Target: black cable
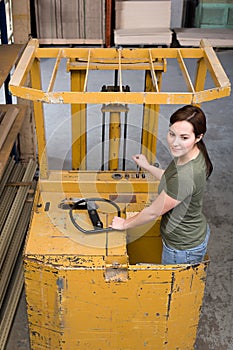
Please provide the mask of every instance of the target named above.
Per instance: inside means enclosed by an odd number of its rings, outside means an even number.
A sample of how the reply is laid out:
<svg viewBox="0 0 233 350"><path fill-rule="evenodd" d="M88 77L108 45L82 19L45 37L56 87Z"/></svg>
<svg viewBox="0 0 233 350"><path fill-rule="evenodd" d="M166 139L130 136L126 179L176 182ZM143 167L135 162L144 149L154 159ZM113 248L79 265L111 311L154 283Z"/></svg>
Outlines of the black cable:
<svg viewBox="0 0 233 350"><path fill-rule="evenodd" d="M87 203L88 201L97 202L106 202L110 204L116 208L117 210L117 216L119 217L121 216L121 212L120 208L116 203L111 200L103 198L83 198L75 202L75 203L69 211L69 214L71 221L76 228L80 231L86 234L99 233L108 232L114 230L111 228L100 228L92 230L86 230L79 226L75 219L73 215L73 210L76 210L81 203Z"/></svg>

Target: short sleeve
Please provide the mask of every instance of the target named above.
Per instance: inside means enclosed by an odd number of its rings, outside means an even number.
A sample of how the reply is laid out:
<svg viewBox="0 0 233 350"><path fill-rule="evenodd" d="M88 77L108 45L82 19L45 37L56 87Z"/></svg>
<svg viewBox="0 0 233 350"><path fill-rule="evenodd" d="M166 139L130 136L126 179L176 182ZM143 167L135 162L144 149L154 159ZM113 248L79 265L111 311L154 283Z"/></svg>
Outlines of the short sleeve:
<svg viewBox="0 0 233 350"><path fill-rule="evenodd" d="M161 185L160 190L164 190L169 196L180 201L182 201L188 197L192 195L195 189L194 182L194 178L193 169L191 165L187 166L174 166L172 172L168 170L164 174L161 180Z"/></svg>

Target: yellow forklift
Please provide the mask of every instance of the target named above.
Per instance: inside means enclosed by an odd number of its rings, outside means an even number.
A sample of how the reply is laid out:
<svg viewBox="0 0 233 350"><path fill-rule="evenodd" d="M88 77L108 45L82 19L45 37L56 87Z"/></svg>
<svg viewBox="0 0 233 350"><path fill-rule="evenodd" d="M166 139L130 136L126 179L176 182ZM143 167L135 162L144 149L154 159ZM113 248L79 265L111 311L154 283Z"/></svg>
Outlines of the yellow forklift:
<svg viewBox="0 0 233 350"><path fill-rule="evenodd" d="M199 48L110 48L40 47L38 40L31 38L11 78L9 88L14 96L33 101L38 145L39 177L32 218L24 253L25 281L27 307L31 346L32 350L51 349L86 349L139 350L143 349L158 350L192 350L194 346L204 291L207 267L209 262L208 255L203 263L192 265L161 265L162 244L159 229L160 221L124 232L108 228L114 216L130 217L152 202L157 194L158 182L147 173L129 166L127 160L130 109L134 106L142 111L140 130L140 152L146 155L150 163L156 163L156 146L160 105L181 105L190 104L199 105L204 102L230 95L230 83L212 47L203 39ZM49 169L48 162L44 109L44 104L69 104L71 108L72 152L72 164L70 169ZM102 146L94 157L100 161L100 166L93 170L88 169L88 116L89 106L98 106L99 114L94 116L96 124L101 123L99 139ZM171 59L175 61L185 85L185 91L179 91L175 80L169 91L162 91L162 77L168 70ZM93 72L110 71L114 79L114 84L105 83L90 91L89 80ZM70 83L70 91L54 91L61 64L65 60ZM42 89L41 59L52 60L53 67L47 89ZM136 74L140 71L143 76L144 84L142 89L133 89L127 80L127 73ZM195 74L190 75L187 66L189 60L196 64ZM206 83L206 76L211 78L212 85ZM30 87L25 84L30 74Z"/></svg>

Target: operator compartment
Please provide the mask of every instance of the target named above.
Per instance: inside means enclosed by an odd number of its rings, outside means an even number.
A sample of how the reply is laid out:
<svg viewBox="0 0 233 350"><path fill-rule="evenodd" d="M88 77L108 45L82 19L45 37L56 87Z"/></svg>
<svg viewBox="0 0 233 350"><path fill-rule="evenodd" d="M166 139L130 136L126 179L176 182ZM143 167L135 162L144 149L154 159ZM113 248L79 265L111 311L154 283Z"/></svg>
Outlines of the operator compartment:
<svg viewBox="0 0 233 350"><path fill-rule="evenodd" d="M63 171L61 175L60 171L53 171L47 179L40 179L40 195L32 223L33 232L28 242L28 247L32 244L37 250L40 246L42 250L48 249L47 254L63 254L68 251L63 246L69 242L69 252L76 255L89 253L89 249L94 249L94 255L98 252L105 255L117 255L120 251L126 262L130 264L145 263L154 263L159 264L161 260L161 240L159 232L159 221L130 230L128 232L112 230L109 226L114 216L120 216L124 218L134 215L152 202L156 196L158 183L152 176L141 171L114 172L108 171L93 172L89 171ZM49 230L45 229L49 225Z"/></svg>
<svg viewBox="0 0 233 350"><path fill-rule="evenodd" d="M100 48L40 48L37 39L30 39L13 75L9 86L13 95L33 101L38 147L39 177L33 212L24 253L25 282L31 349L113 349L193 349L204 291L208 259L197 265L161 265L162 244L160 234L160 220L126 231L115 231L110 226L114 216L125 218L134 215L153 202L158 194L158 181L145 171L136 167L131 156L142 152L151 164L158 166L157 147L165 160L170 161L168 150L158 135L159 119L167 131L168 120L160 111L160 104L169 105L197 104L230 95L230 84L213 50L206 41L202 41L199 48L104 49ZM171 66L173 72L178 72L177 78L168 81L162 91L162 77L169 73ZM190 60L195 60L197 69L189 75ZM31 86L24 86L29 73ZM42 66L51 69L43 73ZM53 110L54 105L59 105L59 109Z"/></svg>

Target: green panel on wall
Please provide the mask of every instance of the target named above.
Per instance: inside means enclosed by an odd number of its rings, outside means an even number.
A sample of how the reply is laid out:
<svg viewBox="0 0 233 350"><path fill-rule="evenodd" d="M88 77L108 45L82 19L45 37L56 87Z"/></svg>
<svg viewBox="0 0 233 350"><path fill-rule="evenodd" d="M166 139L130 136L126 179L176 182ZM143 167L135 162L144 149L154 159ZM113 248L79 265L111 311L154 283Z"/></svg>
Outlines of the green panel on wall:
<svg viewBox="0 0 233 350"><path fill-rule="evenodd" d="M233 27L233 8L230 8L228 12L228 19L227 24L232 27Z"/></svg>
<svg viewBox="0 0 233 350"><path fill-rule="evenodd" d="M222 8L210 8L209 6L207 7L203 7L202 14L202 24L211 25L209 24L218 25L224 25L224 20L225 16L224 14L225 10Z"/></svg>
<svg viewBox="0 0 233 350"><path fill-rule="evenodd" d="M233 28L233 1L229 1L211 2L203 0L199 2L199 4L196 9L195 20L195 26L202 28Z"/></svg>

